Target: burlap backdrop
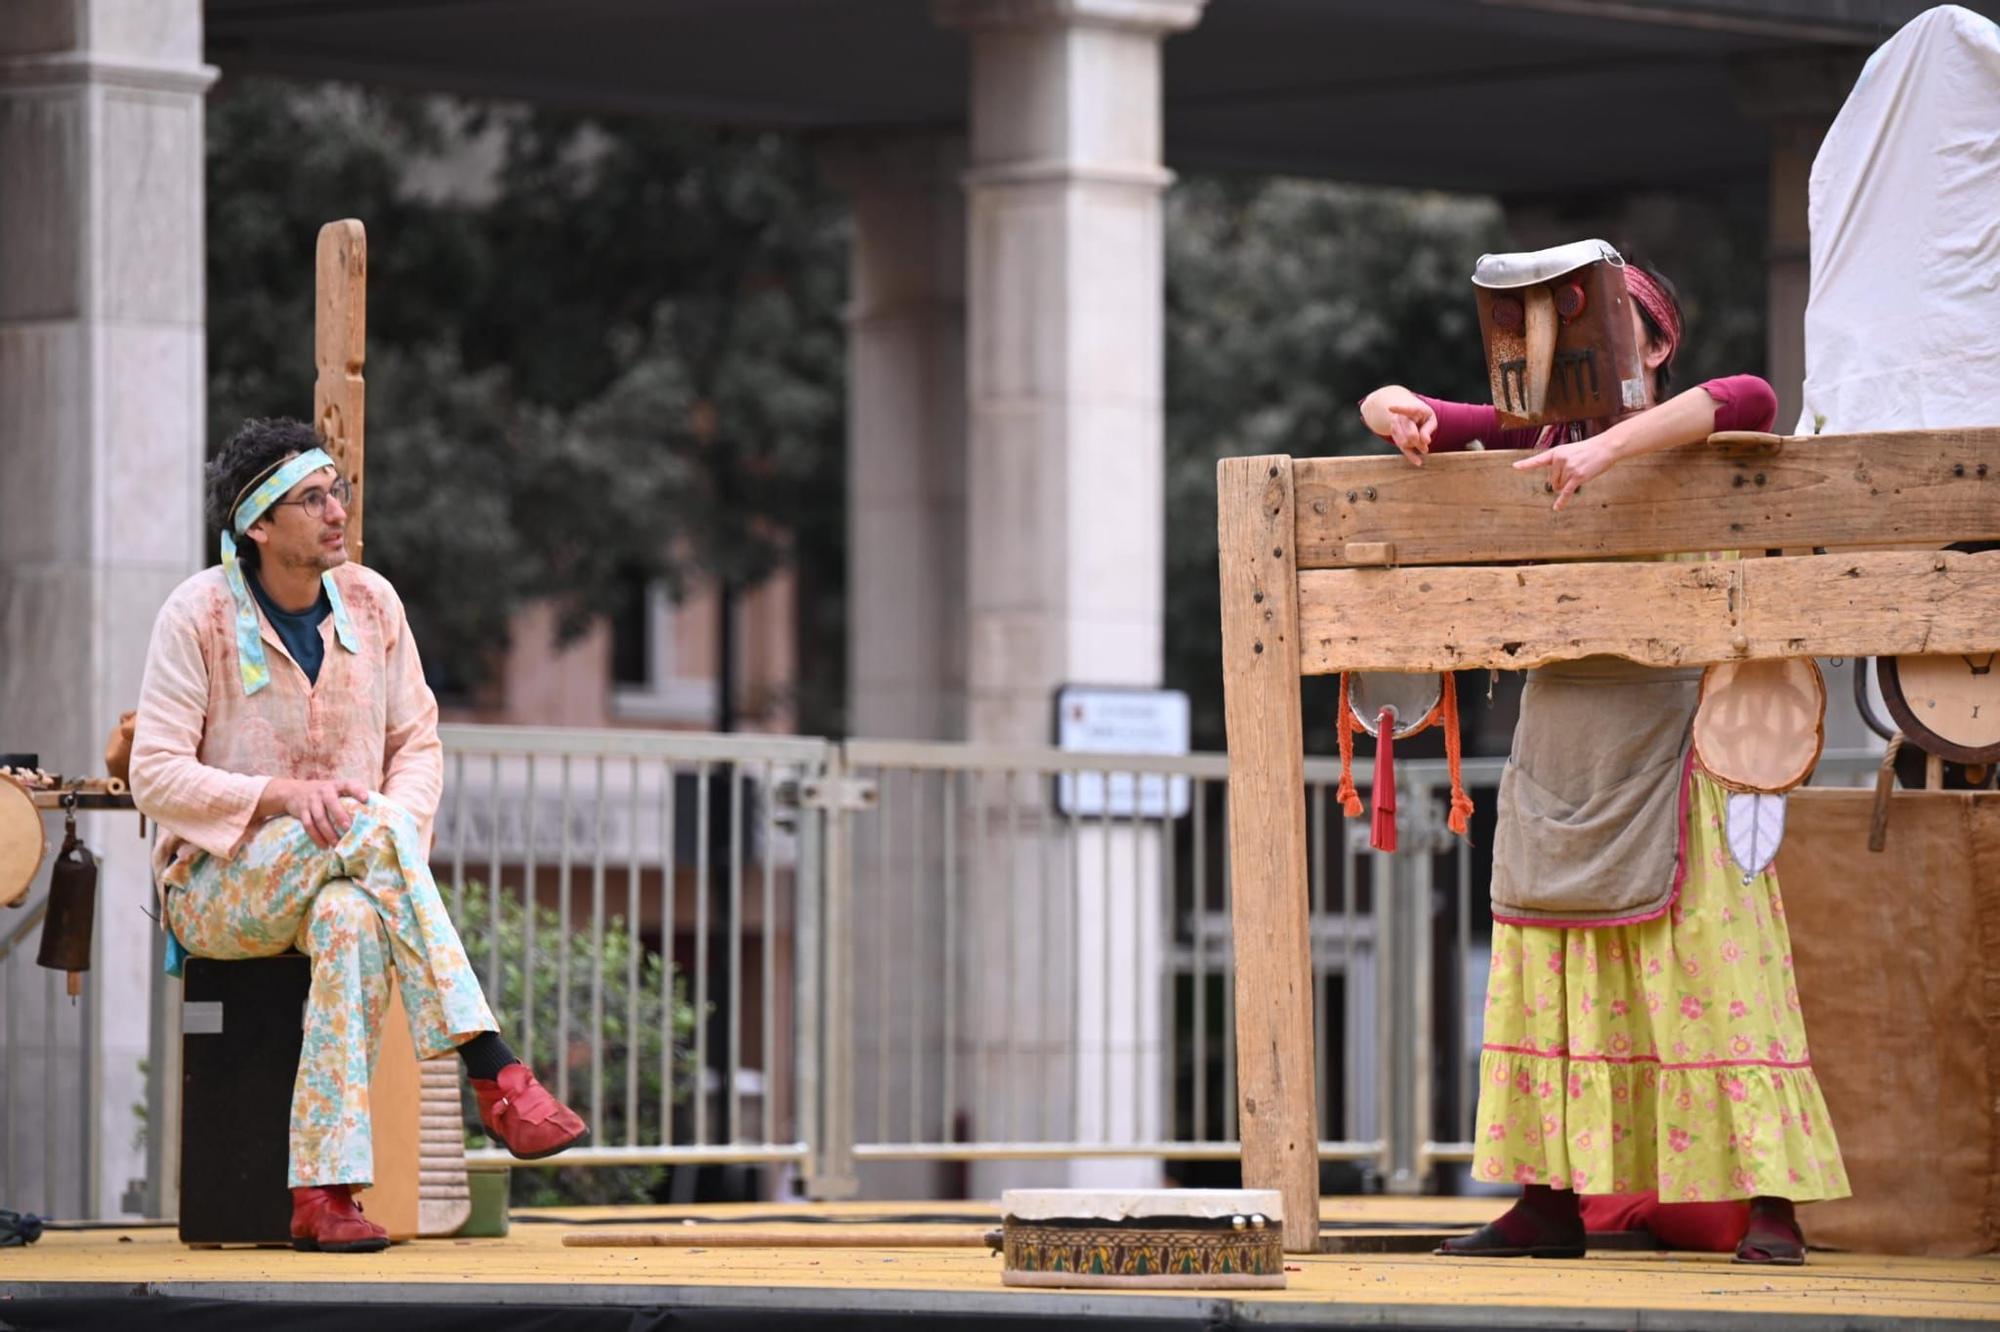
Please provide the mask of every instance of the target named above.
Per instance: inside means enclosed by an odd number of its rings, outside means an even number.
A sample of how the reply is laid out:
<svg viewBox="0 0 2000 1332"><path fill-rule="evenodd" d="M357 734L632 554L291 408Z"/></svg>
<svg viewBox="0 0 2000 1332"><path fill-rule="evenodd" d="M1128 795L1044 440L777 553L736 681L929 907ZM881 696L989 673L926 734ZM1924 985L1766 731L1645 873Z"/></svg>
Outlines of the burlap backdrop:
<svg viewBox="0 0 2000 1332"><path fill-rule="evenodd" d="M1787 833L1777 863L1812 1057L1849 1170L1854 1197L1805 1209L1801 1219L1811 1241L1852 1250L1962 1257L2000 1249L2000 901L2000 794L1898 792L1894 797L1884 852L1869 853L1866 844L1874 794L1867 791L1800 790L1790 796Z"/></svg>

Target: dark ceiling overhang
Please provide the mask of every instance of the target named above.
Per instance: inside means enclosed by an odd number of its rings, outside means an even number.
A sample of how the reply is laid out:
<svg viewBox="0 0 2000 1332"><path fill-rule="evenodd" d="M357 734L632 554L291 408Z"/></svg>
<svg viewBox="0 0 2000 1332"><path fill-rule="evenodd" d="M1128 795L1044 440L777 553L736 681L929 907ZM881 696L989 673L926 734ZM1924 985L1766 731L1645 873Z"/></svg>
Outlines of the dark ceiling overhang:
<svg viewBox="0 0 2000 1332"><path fill-rule="evenodd" d="M1589 193L1641 185L1682 187L1756 178L1766 169L1767 131L1750 109L1764 60L1805 57L1844 71L1924 5L1897 0L1211 0L1200 25L1166 43L1166 156L1173 167L1291 172L1346 180L1524 195ZM223 69L351 80L387 86L744 124L819 134L949 130L965 121L966 38L933 23L928 0L206 0L208 58Z"/></svg>

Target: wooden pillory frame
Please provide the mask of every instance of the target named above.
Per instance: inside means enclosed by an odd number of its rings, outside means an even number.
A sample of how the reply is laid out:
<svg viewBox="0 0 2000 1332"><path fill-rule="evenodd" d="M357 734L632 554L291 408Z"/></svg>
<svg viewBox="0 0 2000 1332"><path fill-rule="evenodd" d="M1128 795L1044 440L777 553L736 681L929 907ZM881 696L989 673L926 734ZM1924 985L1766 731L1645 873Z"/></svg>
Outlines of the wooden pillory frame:
<svg viewBox="0 0 2000 1332"><path fill-rule="evenodd" d="M1349 671L1514 670L1604 653L1666 668L1775 657L1988 653L2000 648L2000 554L1938 551L1949 543L2000 539L2000 427L1811 437L1719 433L1708 444L1631 459L1578 491L1558 514L1544 471L1515 472L1518 451L1432 455L1420 470L1398 455L1334 459L1235 457L1218 463L1222 635L1229 760L1237 1073L1244 1187L1282 1191L1286 1250L1312 1253L1318 1244L1317 1138L1300 677ZM1719 550L1820 552L1712 562L1658 562L1653 555Z"/></svg>

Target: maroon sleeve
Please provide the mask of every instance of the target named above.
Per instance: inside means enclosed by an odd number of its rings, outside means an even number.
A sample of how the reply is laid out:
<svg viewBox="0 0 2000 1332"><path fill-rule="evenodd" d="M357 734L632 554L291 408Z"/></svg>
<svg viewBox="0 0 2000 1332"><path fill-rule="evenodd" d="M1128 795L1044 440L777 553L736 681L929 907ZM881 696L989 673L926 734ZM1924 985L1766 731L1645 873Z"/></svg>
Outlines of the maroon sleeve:
<svg viewBox="0 0 2000 1332"><path fill-rule="evenodd" d="M1748 431L1765 432L1773 429L1778 411L1774 390L1764 379L1755 375L1741 374L1707 381L1701 387L1715 403L1715 431Z"/></svg>
<svg viewBox="0 0 2000 1332"><path fill-rule="evenodd" d="M1432 452L1462 451L1471 440L1478 439L1489 449L1533 449L1542 431L1537 427L1506 428L1502 426L1497 409L1489 404L1473 404L1453 402L1416 395L1438 415L1430 447Z"/></svg>

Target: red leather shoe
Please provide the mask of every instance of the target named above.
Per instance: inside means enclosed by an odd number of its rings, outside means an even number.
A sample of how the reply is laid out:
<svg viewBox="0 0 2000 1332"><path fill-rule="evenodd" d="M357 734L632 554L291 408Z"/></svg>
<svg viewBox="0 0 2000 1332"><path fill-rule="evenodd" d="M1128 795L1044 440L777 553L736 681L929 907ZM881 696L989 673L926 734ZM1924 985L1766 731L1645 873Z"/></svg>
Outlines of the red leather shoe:
<svg viewBox="0 0 2000 1332"><path fill-rule="evenodd" d="M352 1197L351 1184L292 1188L293 1208L290 1229L293 1247L298 1251L345 1252L373 1252L386 1249L391 1242L385 1229L368 1220Z"/></svg>
<svg viewBox="0 0 2000 1332"><path fill-rule="evenodd" d="M517 1159L536 1160L551 1156L587 1140L589 1128L577 1114L555 1099L524 1064L516 1062L501 1069L495 1079L470 1078L479 1103L481 1119L489 1135L504 1145Z"/></svg>

